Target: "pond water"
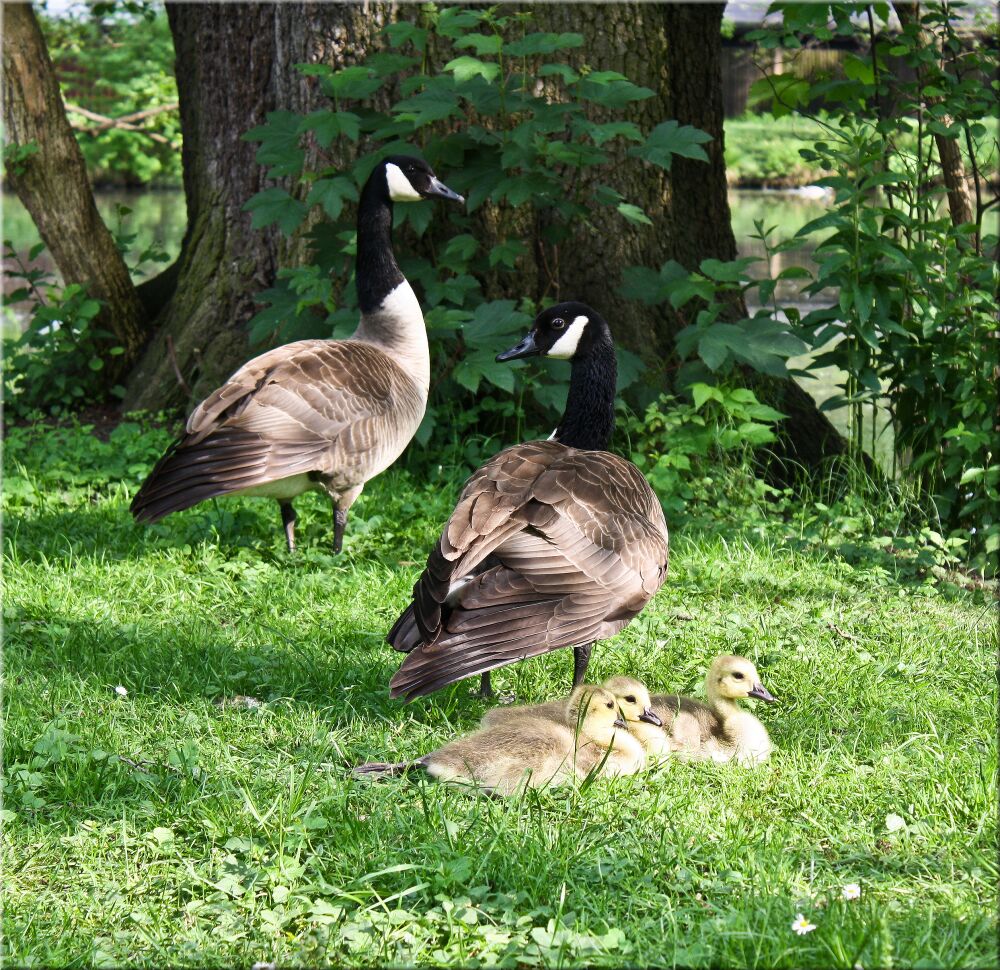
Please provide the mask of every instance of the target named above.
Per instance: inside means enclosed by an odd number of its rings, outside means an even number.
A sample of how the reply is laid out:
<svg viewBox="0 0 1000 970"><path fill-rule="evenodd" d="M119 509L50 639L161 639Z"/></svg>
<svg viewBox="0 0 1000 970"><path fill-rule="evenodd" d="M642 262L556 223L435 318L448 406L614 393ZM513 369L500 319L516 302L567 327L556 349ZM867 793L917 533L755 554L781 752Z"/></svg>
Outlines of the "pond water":
<svg viewBox="0 0 1000 970"><path fill-rule="evenodd" d="M186 223L184 197L179 191L152 191L140 192L112 191L95 193L98 208L107 225L114 231L136 235L131 249L137 253L152 245L160 249L172 259L178 254ZM733 226L740 255L765 257L764 245L754 238L756 220L762 220L766 228L775 227L774 241L790 238L805 223L823 214L827 208L826 200L813 198L801 191L732 190L729 195ZM3 235L24 258L37 237L30 217L13 195L3 193ZM801 380L802 385L819 404L839 392L843 374L836 367L812 370L813 378ZM876 457L884 464L891 459L891 432L885 412L880 408L876 426L877 434ZM772 257L771 274L776 275L785 266L797 262L808 266L814 243L807 243L800 251ZM790 285L779 293L779 298L796 304L806 311L816 303L802 296ZM848 418L847 409L841 409L830 413L831 420L842 431L846 430ZM792 367L807 367L810 356L790 360ZM49 270L53 268L46 253L35 264ZM754 275L764 275L766 266L762 263L750 268ZM18 283L4 276L4 289L9 292ZM162 264L151 264L147 269L154 274ZM864 418L869 428L870 409Z"/></svg>

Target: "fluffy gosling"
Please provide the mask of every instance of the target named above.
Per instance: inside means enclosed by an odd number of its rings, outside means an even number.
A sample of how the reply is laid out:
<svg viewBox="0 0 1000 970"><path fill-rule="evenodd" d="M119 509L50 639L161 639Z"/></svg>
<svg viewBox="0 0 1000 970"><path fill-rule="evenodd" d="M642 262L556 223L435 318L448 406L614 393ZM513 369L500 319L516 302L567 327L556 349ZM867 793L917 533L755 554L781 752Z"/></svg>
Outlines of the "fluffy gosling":
<svg viewBox="0 0 1000 970"><path fill-rule="evenodd" d="M593 771L609 776L636 773L645 765L645 753L638 741L628 733L613 694L598 687L581 684L564 703L561 719L525 715L483 728L470 735L455 740L413 762L394 764L366 764L354 769L359 775L395 774L409 767L420 767L440 781L473 784L497 794L508 795L529 787L537 788L585 778Z"/></svg>
<svg viewBox="0 0 1000 970"><path fill-rule="evenodd" d="M652 699L652 709L660 718L670 738L670 747L677 757L683 760L711 760L721 763L733 760L742 765L759 764L768 758L772 749L768 732L755 716L739 706L738 701L747 698L756 698L772 704L776 700L761 683L759 675L753 663L741 656L724 655L716 658L710 667L705 681L707 704L679 695L655 695Z"/></svg>

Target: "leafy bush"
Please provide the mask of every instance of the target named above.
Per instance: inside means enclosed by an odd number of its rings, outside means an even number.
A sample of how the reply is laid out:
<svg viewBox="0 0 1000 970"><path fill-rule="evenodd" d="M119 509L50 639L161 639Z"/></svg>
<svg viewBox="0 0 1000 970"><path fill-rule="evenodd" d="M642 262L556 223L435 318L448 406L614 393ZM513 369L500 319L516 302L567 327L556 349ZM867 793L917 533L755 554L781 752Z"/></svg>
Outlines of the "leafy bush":
<svg viewBox="0 0 1000 970"><path fill-rule="evenodd" d="M70 412L84 405L123 395L122 386L108 387L103 374L106 356L119 356L124 349L109 342L114 336L96 322L102 303L88 295L87 288L77 283L58 288L51 273L25 264L10 240L4 240L4 257L7 275L25 284L3 295L3 305L13 323L17 336L4 336L2 373L4 405L7 413L22 418L36 410L56 415ZM145 275L147 265L167 261L169 257L154 244L133 257L130 249L137 236L125 229L130 208L118 204L114 238L133 276ZM6 308L27 304L29 317L26 327ZM38 242L28 253L28 264L34 263L45 248Z"/></svg>
<svg viewBox="0 0 1000 970"><path fill-rule="evenodd" d="M667 120L647 133L623 119L626 106L653 94L613 71L576 71L562 61L560 53L583 45L581 34L532 32L529 14L499 15L496 9L426 8L415 22L396 21L385 29L393 50L369 56L364 63L337 71L323 64L299 65L300 72L318 79L332 106L304 117L279 111L244 137L259 142L258 159L274 178L291 178L293 186L268 188L246 203L256 228L276 223L286 235L309 228L315 262L280 272L278 285L260 296L270 305L251 321L255 342L348 334L357 321L353 286L339 284L351 274L355 230L350 206L374 165L384 155L421 145L424 156L468 202L466 212L450 212L448 236L427 233L436 208L431 201L397 207L397 227L405 234L400 247L402 270L421 294L431 341L433 383L427 417L417 437L437 452L456 444L455 434L472 428L507 439L523 436L522 419L535 429L551 429L563 401L565 380L540 380L546 364L496 365L494 354L516 340L537 308L526 300L519 306L486 297L492 282L548 272L558 245L588 220L592 207L613 207L624 220L645 225L649 220L639 208L600 180L614 163L611 147L641 163L668 169L674 155L703 159L706 134ZM637 357L619 350L620 388L626 387L640 371ZM330 164L307 169L306 136ZM480 209L488 212L489 234L473 219ZM383 110L371 105L391 95L393 103Z"/></svg>
<svg viewBox="0 0 1000 970"><path fill-rule="evenodd" d="M30 300L32 304L30 322L19 336L4 340L3 367L3 396L6 413L21 417L36 409L48 410L56 414L74 409L105 393L100 376L105 364L101 353L121 354L122 347L107 348L107 339L113 335L94 324L102 304L88 296L85 287L75 284L59 289L45 270L26 268L9 240L4 241L7 274L25 284L3 297L4 307ZM40 242L30 252L29 261L33 261L45 247Z"/></svg>
<svg viewBox="0 0 1000 970"><path fill-rule="evenodd" d="M735 508L764 498L772 489L754 476L751 461L752 450L775 440L774 425L785 416L772 408L759 402L753 392L745 388L695 383L689 389L693 399L691 403L664 396L650 405L642 417L633 416L626 422L631 441L631 459L644 473L659 497L670 522L674 522L693 506L703 513L709 509L713 517L726 518Z"/></svg>
<svg viewBox="0 0 1000 970"><path fill-rule="evenodd" d="M836 301L801 318L793 308L786 311L796 333L820 351L813 366L835 365L847 374L843 393L826 402L825 408L848 406L852 413L850 440L857 454L865 438L863 405L886 398L893 423L897 462L937 517L950 549L967 545L972 564L986 569L1000 548L1000 521L997 517L1000 475L995 428L996 355L997 236L986 231L981 172L995 168L996 148L989 148L989 122L997 111L997 82L984 84L981 78L996 78L997 48L963 46L955 34L956 5L926 4L919 22L908 22L892 40L877 36L871 10L863 5L774 5L785 13L782 31L762 30L752 35L765 47L857 32L852 15L868 16L870 53L846 58L843 77L815 79L764 78L759 90L770 92L776 117L819 99L829 114L824 137L802 152L807 161L831 173L818 182L837 193L831 211L800 229L799 237L823 234L813 256L819 265L804 290L814 296L835 292ZM975 185L974 221L956 226L946 206L938 143L961 141Z"/></svg>

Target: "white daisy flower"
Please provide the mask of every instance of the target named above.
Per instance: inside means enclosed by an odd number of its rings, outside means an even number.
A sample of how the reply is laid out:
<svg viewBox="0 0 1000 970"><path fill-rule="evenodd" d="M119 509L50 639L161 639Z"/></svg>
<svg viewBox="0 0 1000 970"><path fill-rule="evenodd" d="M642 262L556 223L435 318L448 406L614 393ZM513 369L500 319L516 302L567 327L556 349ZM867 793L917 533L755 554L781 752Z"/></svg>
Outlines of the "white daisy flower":
<svg viewBox="0 0 1000 970"><path fill-rule="evenodd" d="M855 883L850 883L842 886L842 898L845 900L855 900L861 897L861 888L859 884Z"/></svg>
<svg viewBox="0 0 1000 970"><path fill-rule="evenodd" d="M118 685L113 689L118 696L123 698L127 696L128 692L126 688L122 685Z"/></svg>
<svg viewBox="0 0 1000 970"><path fill-rule="evenodd" d="M818 927L809 921L802 913L799 913L791 925L794 932L800 936L804 936Z"/></svg>

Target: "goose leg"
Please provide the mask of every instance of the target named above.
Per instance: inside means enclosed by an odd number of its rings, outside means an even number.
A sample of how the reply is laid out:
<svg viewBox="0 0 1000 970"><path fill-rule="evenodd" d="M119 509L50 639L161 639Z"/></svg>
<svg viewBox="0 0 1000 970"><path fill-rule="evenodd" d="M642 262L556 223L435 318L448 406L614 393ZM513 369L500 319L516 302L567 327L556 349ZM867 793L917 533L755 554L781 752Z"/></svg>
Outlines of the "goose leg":
<svg viewBox="0 0 1000 970"><path fill-rule="evenodd" d="M347 519L347 510L334 505L334 539L333 550L334 554L338 554L342 551L343 537Z"/></svg>
<svg viewBox="0 0 1000 970"><path fill-rule="evenodd" d="M296 518L296 514L293 505L289 502L279 502L288 551L295 552L295 540L294 535Z"/></svg>
<svg viewBox="0 0 1000 970"><path fill-rule="evenodd" d="M574 663L573 684L574 688L583 683L585 678L592 650L596 642L591 642L590 644L573 647L574 655Z"/></svg>
<svg viewBox="0 0 1000 970"><path fill-rule="evenodd" d="M489 670L481 674L481 678L480 697L484 699L488 699L493 697L493 693L491 685L491 675Z"/></svg>

